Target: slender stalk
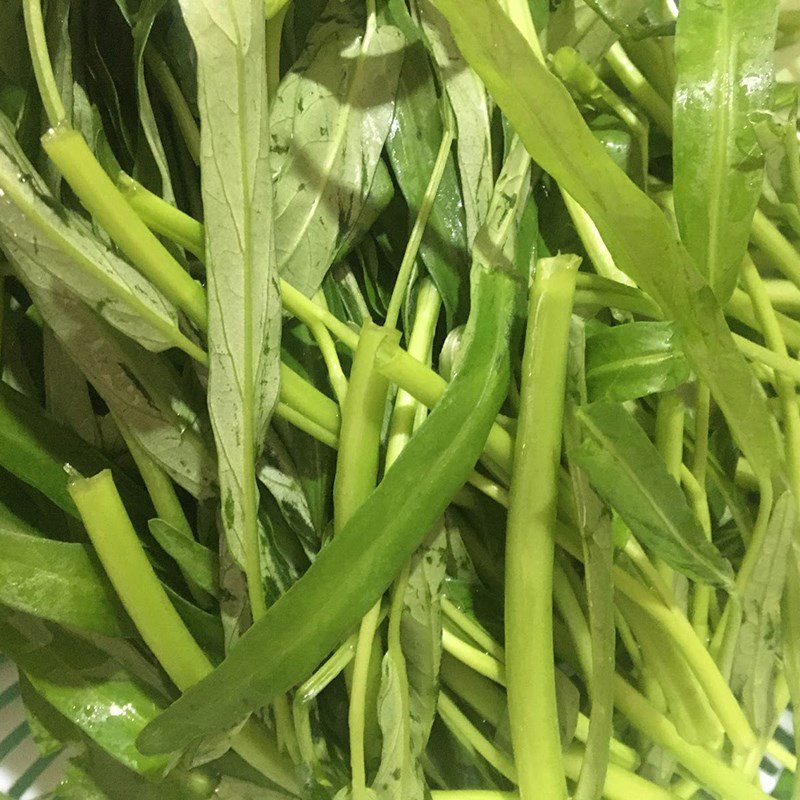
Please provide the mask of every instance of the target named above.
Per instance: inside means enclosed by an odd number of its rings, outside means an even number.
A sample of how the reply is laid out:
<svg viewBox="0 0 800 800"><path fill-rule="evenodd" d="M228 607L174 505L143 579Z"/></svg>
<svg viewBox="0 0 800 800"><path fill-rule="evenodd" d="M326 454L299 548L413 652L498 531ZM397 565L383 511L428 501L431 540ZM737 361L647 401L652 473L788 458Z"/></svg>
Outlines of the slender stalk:
<svg viewBox="0 0 800 800"><path fill-rule="evenodd" d="M506 663L511 734L519 774L521 798L528 800L544 796L556 800L567 796L559 733L553 658L553 569L558 473L565 386L569 323L579 259L573 255L540 261L537 268L529 305L528 325L522 368L521 407L514 457L507 528L505 606Z"/></svg>
<svg viewBox="0 0 800 800"><path fill-rule="evenodd" d="M46 115L51 126L55 127L66 119L66 112L59 93L49 54L48 49L42 13L41 0L25 0L22 4L29 51L31 55L34 73Z"/></svg>
<svg viewBox="0 0 800 800"><path fill-rule="evenodd" d="M659 394L656 417L656 431L655 440L656 446L665 462L668 472L676 482L680 483L680 475L683 458L683 449L685 414L685 407L681 396L676 390ZM674 571L662 561L658 560L657 567L662 577L669 586L674 586Z"/></svg>
<svg viewBox="0 0 800 800"><path fill-rule="evenodd" d="M116 489L111 472L106 469L92 478L76 478L69 484L69 492L77 507L96 552L110 580L141 636L176 686L183 691L199 681L213 670L213 666L187 629L170 602L143 549ZM289 791L299 791L293 767L261 729L251 721L234 737L233 748L256 769Z"/></svg>
<svg viewBox="0 0 800 800"><path fill-rule="evenodd" d="M784 236L773 222L761 211L757 210L754 217L751 232L752 243L761 250L769 259L772 265L777 269L796 286L800 289L800 254L788 239Z"/></svg>
<svg viewBox="0 0 800 800"><path fill-rule="evenodd" d="M385 324L388 328L396 327L402 305L429 216L435 201L454 138L454 126L450 113L444 113L443 135L429 181L407 243L386 313Z"/></svg>
<svg viewBox="0 0 800 800"><path fill-rule="evenodd" d="M168 238L194 255L201 261L205 261L204 225L147 189L140 183L124 172L120 172L117 177L116 184L121 194L148 228Z"/></svg>
<svg viewBox="0 0 800 800"><path fill-rule="evenodd" d="M147 44L144 54L145 62L153 74L170 107L171 111L185 142L189 155L195 164L199 164L200 144L200 131L199 126L174 76L167 63L152 43Z"/></svg>

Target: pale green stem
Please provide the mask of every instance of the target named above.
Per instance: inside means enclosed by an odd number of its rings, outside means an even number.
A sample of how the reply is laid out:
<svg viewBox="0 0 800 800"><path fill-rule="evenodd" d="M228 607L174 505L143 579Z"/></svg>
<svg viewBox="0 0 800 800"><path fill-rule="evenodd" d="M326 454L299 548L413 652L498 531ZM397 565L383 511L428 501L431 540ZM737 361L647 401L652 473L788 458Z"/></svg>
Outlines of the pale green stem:
<svg viewBox="0 0 800 800"><path fill-rule="evenodd" d="M775 224L761 211L757 210L754 217L751 232L751 242L764 253L778 270L796 286L800 288L800 254L788 239L783 235Z"/></svg>
<svg viewBox="0 0 800 800"><path fill-rule="evenodd" d="M121 250L144 275L202 331L207 329L207 311L205 291L180 265L138 216L105 172L80 133L62 124L41 137L43 147L83 205L107 232Z"/></svg>
<svg viewBox="0 0 800 800"><path fill-rule="evenodd" d="M522 367L521 409L515 446L506 539L505 622L507 672L511 736L519 774L521 797L526 800L544 796L556 800L567 797L559 734L553 655L553 575L558 481L569 327L577 271L581 260L573 255L539 261L530 298L525 348Z"/></svg>

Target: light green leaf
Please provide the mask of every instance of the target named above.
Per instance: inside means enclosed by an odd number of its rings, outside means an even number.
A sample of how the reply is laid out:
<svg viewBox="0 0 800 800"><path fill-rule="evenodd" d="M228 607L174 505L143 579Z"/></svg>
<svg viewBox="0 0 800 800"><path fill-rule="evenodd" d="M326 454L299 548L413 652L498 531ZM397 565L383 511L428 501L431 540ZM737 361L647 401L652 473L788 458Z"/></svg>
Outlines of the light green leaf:
<svg viewBox="0 0 800 800"><path fill-rule="evenodd" d="M281 277L309 296L318 289L339 248L348 237L364 208L394 113L394 101L403 53L404 38L395 27L367 24L355 10L362 7L333 1L310 33L306 50L279 86L271 112L270 144L275 195L275 245Z"/></svg>
<svg viewBox="0 0 800 800"><path fill-rule="evenodd" d="M674 105L674 179L675 209L683 242L722 304L729 299L738 281L739 268L747 248L753 216L762 189L763 163L753 124L755 112L769 107L773 84L773 53L777 21L778 0L727 0L718 3L705 0L685 0L681 3L676 32L677 80Z"/></svg>
<svg viewBox="0 0 800 800"><path fill-rule="evenodd" d="M408 741L403 732L408 723L407 717L409 710L404 701L401 683L404 679L391 654L387 653L383 659L380 691L378 699L378 714L382 735L381 761L372 789L377 800L425 800L425 786L420 765L408 752Z"/></svg>
<svg viewBox="0 0 800 800"><path fill-rule="evenodd" d="M442 651L442 627L440 598L445 577L447 550L447 533L443 524L413 558L410 569L408 583L404 596L404 605L400 633L409 689L410 737L412 759L420 758L425 749L436 712L436 704L439 688L439 673Z"/></svg>
<svg viewBox="0 0 800 800"><path fill-rule="evenodd" d="M423 0L419 6L423 30L438 68L456 123L456 147L466 222L467 246L471 245L487 214L493 190L493 176L490 108L486 92L480 80L468 65L455 44L446 21L429 0Z"/></svg>
<svg viewBox="0 0 800 800"><path fill-rule="evenodd" d="M180 4L198 54L198 102L201 118L201 169L206 238L207 285L209 308L208 346L210 363L208 404L218 452L223 524L235 559L257 574L258 541L255 463L278 393L281 314L272 233L272 187L269 164L269 134L263 6L258 0L235 0L226 4L185 0Z"/></svg>
<svg viewBox="0 0 800 800"><path fill-rule="evenodd" d="M582 442L569 454L585 471L595 489L619 514L637 538L670 566L695 580L731 588L733 572L730 565L706 538L699 522L692 513L680 488L667 471L664 461L646 434L621 404L594 403L574 410L582 429Z"/></svg>
<svg viewBox="0 0 800 800"><path fill-rule="evenodd" d="M687 381L690 376L690 370L673 325L665 322L634 322L612 327L601 326L592 330L586 338L586 378L590 400L626 401L673 389Z"/></svg>
<svg viewBox="0 0 800 800"><path fill-rule="evenodd" d="M775 503L765 538L750 580L741 598L742 610L742 622L735 651L731 676L732 689L741 697L749 719L758 733L769 733L774 720L775 708L772 700L781 648L781 600L787 575L792 537L796 529L796 500L790 492L785 492Z"/></svg>
<svg viewBox="0 0 800 800"><path fill-rule="evenodd" d="M763 392L752 371L737 350L715 296L677 240L665 215L614 163L591 132L563 85L549 72L495 0L473 0L467 4L452 0L433 0L448 19L460 49L514 127L538 165L547 172L589 213L616 263L660 306L666 318L674 321L689 360L699 377L709 386L747 460L760 479L769 480L782 469L782 446Z"/></svg>

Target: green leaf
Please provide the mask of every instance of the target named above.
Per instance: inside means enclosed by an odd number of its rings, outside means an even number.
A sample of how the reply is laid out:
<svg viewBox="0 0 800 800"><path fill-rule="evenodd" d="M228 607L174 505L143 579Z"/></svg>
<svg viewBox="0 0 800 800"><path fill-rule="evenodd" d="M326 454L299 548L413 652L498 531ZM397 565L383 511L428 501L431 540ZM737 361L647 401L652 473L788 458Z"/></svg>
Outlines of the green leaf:
<svg viewBox="0 0 800 800"><path fill-rule="evenodd" d="M67 490L68 476L63 467L68 463L83 474L91 475L113 466L103 455L89 446L73 432L54 421L33 401L17 392L0 380L0 465L24 482L38 490L57 506L78 519L78 512ZM144 492L124 471L113 467L114 479L134 519L141 520L149 502Z"/></svg>
<svg viewBox="0 0 800 800"><path fill-rule="evenodd" d="M780 621L782 596L786 579L793 533L797 527L796 500L790 492L785 492L776 501L758 558L747 586L741 597L742 611L742 622L735 651L731 676L731 687L742 699L745 710L756 731L761 734L769 734L775 717L775 707L771 700L781 651Z"/></svg>
<svg viewBox="0 0 800 800"><path fill-rule="evenodd" d="M50 329L46 327L43 332L43 366L45 390L45 407L54 419L74 430L83 440L95 447L101 444L100 428L92 406L88 383L73 360L67 355Z"/></svg>
<svg viewBox="0 0 800 800"><path fill-rule="evenodd" d="M165 590L176 610L194 638L214 663L219 663L224 656L225 651L224 632L222 624L218 615L211 613L200 608L170 588L167 584L163 584Z"/></svg>
<svg viewBox="0 0 800 800"><path fill-rule="evenodd" d="M422 27L455 118L456 130L456 149L465 213L467 244L471 245L488 212L494 181L492 161L491 118L487 94L480 80L466 63L453 39L446 21L429 0L419 3Z"/></svg>
<svg viewBox="0 0 800 800"><path fill-rule="evenodd" d="M306 464L309 454L307 450L301 459L294 459L275 428L271 428L267 434L265 446L265 458L259 469L258 478L271 494L288 525L298 538L307 556L311 558L319 549L322 531L317 529L302 476L314 477L308 474L308 466L322 466L315 461L310 464Z"/></svg>
<svg viewBox="0 0 800 800"><path fill-rule="evenodd" d="M400 634L409 688L410 740L412 758L419 759L424 753L436 713L436 707L439 688L439 673L442 651L442 625L440 600L446 571L447 537L445 527L442 525L412 559L407 587L404 596L404 606L401 622Z"/></svg>
<svg viewBox="0 0 800 800"><path fill-rule="evenodd" d="M405 705L401 682L406 679L392 657L392 653L387 653L383 658L380 690L378 698L378 715L382 736L382 745L380 765L372 786L376 800L425 800L425 785L419 764L408 751L408 741L402 733L408 724L409 708Z"/></svg>
<svg viewBox="0 0 800 800"><path fill-rule="evenodd" d="M149 528L150 532L163 549L176 561L185 577L216 598L219 592L217 578L219 570L218 559L215 553L177 529L164 520L156 518L149 521Z"/></svg>
<svg viewBox="0 0 800 800"><path fill-rule="evenodd" d="M601 403L576 408L575 413L581 425L583 439L570 455L585 471L595 489L618 513L637 538L655 554L675 569L695 580L731 588L733 574L730 565L706 538L698 520L693 515L679 486L668 473L663 460L642 429L622 405Z"/></svg>
<svg viewBox="0 0 800 800"><path fill-rule="evenodd" d="M587 126L563 85L542 65L527 42L503 12L497 0L474 0L466 5L455 0L433 0L448 19L459 47L516 130L536 162L589 213L616 263L660 306L666 318L674 321L687 356L698 376L709 386L747 460L760 478L766 481L782 469L782 447L763 392L746 361L737 350L715 296L677 240L665 215L613 162Z"/></svg>
<svg viewBox="0 0 800 800"><path fill-rule="evenodd" d="M673 389L687 381L690 376L690 369L682 350L673 325L666 322L634 322L612 327L601 326L588 333L586 344L586 378L590 400L626 401Z"/></svg>
<svg viewBox="0 0 800 800"><path fill-rule="evenodd" d="M216 3L187 1L180 4L198 54L198 103L201 115L201 175L206 237L207 286L209 307L208 349L210 362L208 405L218 453L223 526L235 559L247 567L249 579L256 580L258 565L256 460L278 393L280 322L281 315L272 234L272 185L269 168L269 132L263 6L256 0L238 0L221 8Z"/></svg>
<svg viewBox="0 0 800 800"><path fill-rule="evenodd" d="M0 522L0 603L42 618L92 633L114 636L130 635L132 629L111 587L105 579L102 570L92 557L91 550L82 544L55 541L10 530Z"/></svg>
<svg viewBox="0 0 800 800"><path fill-rule="evenodd" d="M0 648L16 662L39 694L112 756L134 771L153 777L163 776L167 766L166 758L141 755L135 744L136 736L147 723L156 716L165 700L158 674L130 645L108 640L80 638L58 627L0 606Z"/></svg>
<svg viewBox="0 0 800 800"><path fill-rule="evenodd" d="M138 272L95 239L90 233L84 220L66 209L51 196L45 185L16 145L10 123L0 116L0 191L4 192L0 206L0 245L26 281L44 290L56 283L79 297L111 325L134 339L144 347L157 352L179 344L185 339L178 327L176 310Z"/></svg>
<svg viewBox="0 0 800 800"><path fill-rule="evenodd" d="M434 162L443 136L441 116L437 111L440 106L433 74L419 33L403 2L393 0L387 6L387 14L390 21L402 30L408 42L399 81L394 121L386 141L386 149L393 172L408 205L411 216L415 219L428 185L431 166ZM455 162L452 157L447 162L420 246L419 255L441 294L450 325L464 322L468 309L467 277L469 268L465 213Z"/></svg>
<svg viewBox="0 0 800 800"><path fill-rule="evenodd" d="M365 29L359 6L334 2L329 5L310 34L305 51L280 84L271 110L270 147L275 193L275 247L281 276L304 293L312 295L320 286L342 243L348 239L366 204L394 112L394 102L403 51L403 36L393 26L368 24Z"/></svg>
<svg viewBox="0 0 800 800"><path fill-rule="evenodd" d="M722 304L729 299L737 283L740 265L747 248L752 220L761 191L763 175L763 161L756 137L753 114L770 105L773 82L773 54L777 21L777 0L728 0L724 2L689 0L681 3L676 32L677 79L674 107L674 186L675 210L684 244Z"/></svg>

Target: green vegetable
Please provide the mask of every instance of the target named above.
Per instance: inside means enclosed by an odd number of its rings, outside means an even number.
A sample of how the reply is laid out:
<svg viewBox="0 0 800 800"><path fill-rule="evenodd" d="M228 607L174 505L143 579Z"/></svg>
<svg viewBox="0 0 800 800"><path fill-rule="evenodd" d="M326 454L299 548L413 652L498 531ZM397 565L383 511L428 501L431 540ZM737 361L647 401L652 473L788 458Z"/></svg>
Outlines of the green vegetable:
<svg viewBox="0 0 800 800"><path fill-rule="evenodd" d="M597 403L575 410L584 436L572 456L585 471L597 491L620 515L635 534L669 565L694 579L731 588L733 574L731 567L706 539L698 522L690 510L677 484L667 471L655 448L641 428L620 405Z"/></svg>
<svg viewBox="0 0 800 800"><path fill-rule="evenodd" d="M777 2L754 0L741 0L716 6L693 0L682 6L675 38L677 69L674 111L675 208L683 243L723 304L734 291L762 184L764 164L758 156L753 114L769 104L772 87L772 56L777 20Z"/></svg>
<svg viewBox="0 0 800 800"><path fill-rule="evenodd" d="M511 734L522 797L534 797L539 790L554 798L568 797L558 729L552 649L552 593L558 468L566 374L569 323L576 273L580 262L577 257L566 256L538 262L530 303L521 388L521 410L516 440L506 542L505 641Z"/></svg>
<svg viewBox="0 0 800 800"><path fill-rule="evenodd" d="M255 464L278 392L279 303L272 236L272 195L266 139L269 126L264 43L261 5L255 2L215 16L207 6L185 5L182 9L198 53L198 100L202 121L201 156L207 251L209 371L208 405L219 456L219 474L223 523L234 558L244 567L254 616L262 616L266 609L261 576ZM228 127L231 98L234 103L235 129Z"/></svg>
<svg viewBox="0 0 800 800"><path fill-rule="evenodd" d="M226 3L183 0L0 0L0 652L16 666L19 682L0 692L0 708L21 701L28 718L0 742L4 770L35 743L43 755L7 792L20 797L46 766L64 800L602 800L768 800L758 770L783 769L772 797L800 797L789 733L779 728L790 705L800 731L800 574L794 537L800 494L800 252L800 141L792 64L798 15L773 0L470 0L232 0Z"/></svg>

